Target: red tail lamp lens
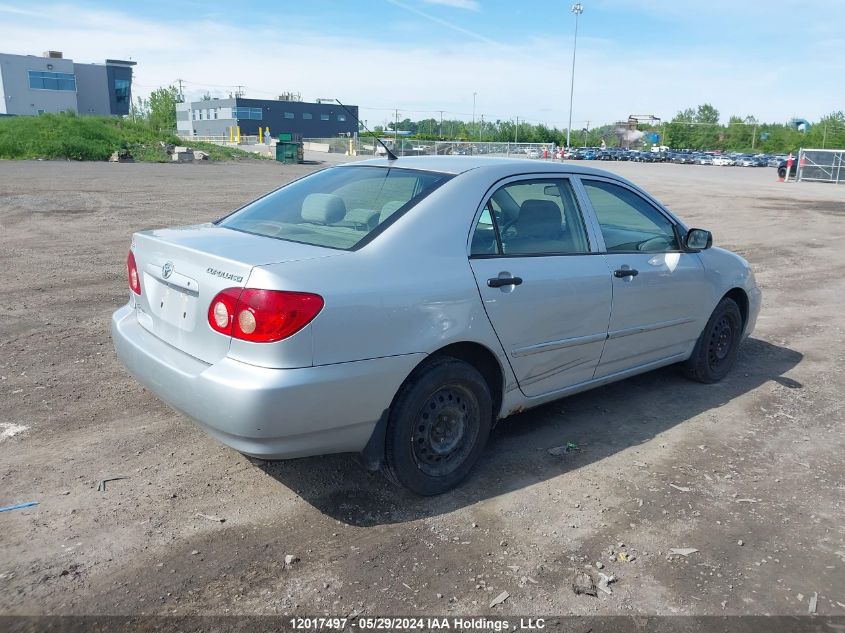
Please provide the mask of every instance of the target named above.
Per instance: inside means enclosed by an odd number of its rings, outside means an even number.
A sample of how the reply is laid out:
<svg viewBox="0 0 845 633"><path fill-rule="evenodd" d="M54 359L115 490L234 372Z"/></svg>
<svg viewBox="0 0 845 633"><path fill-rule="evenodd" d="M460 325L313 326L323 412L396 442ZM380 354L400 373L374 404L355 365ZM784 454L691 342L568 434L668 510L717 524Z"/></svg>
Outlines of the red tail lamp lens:
<svg viewBox="0 0 845 633"><path fill-rule="evenodd" d="M141 290L140 279L133 251L129 251L126 264L127 268L128 281L130 289L137 295L141 295Z"/></svg>
<svg viewBox="0 0 845 633"><path fill-rule="evenodd" d="M273 342L287 338L299 331L314 319L324 306L324 301L321 296L309 293L255 289L230 288L219 293L212 301L209 307L208 318L210 326L218 332L240 339L253 342Z"/></svg>

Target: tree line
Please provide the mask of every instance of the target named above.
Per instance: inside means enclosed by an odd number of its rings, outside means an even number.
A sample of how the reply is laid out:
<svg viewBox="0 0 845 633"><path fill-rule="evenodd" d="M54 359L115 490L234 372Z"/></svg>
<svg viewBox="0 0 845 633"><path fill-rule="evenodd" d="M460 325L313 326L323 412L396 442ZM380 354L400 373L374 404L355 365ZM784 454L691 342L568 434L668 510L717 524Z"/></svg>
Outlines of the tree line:
<svg viewBox="0 0 845 633"><path fill-rule="evenodd" d="M641 145L648 149L652 144L664 145L672 149L715 150L735 152L786 153L802 147L827 148L845 148L845 112L836 111L813 123L805 129L799 129L791 123L764 123L751 116L730 116L726 124L720 123L720 112L710 104L702 104L695 108L688 108L677 113L670 121L651 125L641 124L636 127L643 135ZM426 140L464 140L470 142L511 142L555 144L561 146L566 143L566 129L510 120L481 121L470 122L454 119L439 120L430 118L414 121L406 119L373 128L378 136L389 136L396 130L411 132L413 137ZM589 129L572 129L570 137L572 146L600 146L603 141L606 147L627 146L620 134L620 124L608 124Z"/></svg>

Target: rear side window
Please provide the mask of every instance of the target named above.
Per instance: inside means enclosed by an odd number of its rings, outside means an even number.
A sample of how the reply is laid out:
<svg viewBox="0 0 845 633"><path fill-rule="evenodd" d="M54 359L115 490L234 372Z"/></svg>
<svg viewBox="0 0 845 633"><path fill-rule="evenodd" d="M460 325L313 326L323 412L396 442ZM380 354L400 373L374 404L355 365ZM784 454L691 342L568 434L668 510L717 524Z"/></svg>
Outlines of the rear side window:
<svg viewBox="0 0 845 633"><path fill-rule="evenodd" d="M589 252L589 244L582 217L568 179L538 179L510 183L497 190L491 197L475 228L471 245L471 254L476 256L493 255L542 255L577 254Z"/></svg>
<svg viewBox="0 0 845 633"><path fill-rule="evenodd" d="M365 167L328 168L278 189L217 222L220 226L264 236L339 249L354 250L372 239L397 217L406 212L452 176L447 174L395 168Z"/></svg>

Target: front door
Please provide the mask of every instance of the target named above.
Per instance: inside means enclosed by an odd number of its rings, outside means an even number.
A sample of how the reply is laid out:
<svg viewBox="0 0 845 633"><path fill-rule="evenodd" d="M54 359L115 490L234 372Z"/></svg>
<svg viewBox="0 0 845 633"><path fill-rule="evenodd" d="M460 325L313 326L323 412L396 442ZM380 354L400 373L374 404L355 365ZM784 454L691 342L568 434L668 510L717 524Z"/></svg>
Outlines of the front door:
<svg viewBox="0 0 845 633"><path fill-rule="evenodd" d="M596 374L598 378L636 367L689 353L705 324L707 291L703 267L697 254L683 251L672 221L655 206L631 188L605 180L582 177L581 181L591 204L605 244L607 266L612 276L613 303L607 341Z"/></svg>
<svg viewBox="0 0 845 633"><path fill-rule="evenodd" d="M512 181L495 191L487 202L472 236L470 262L486 312L506 353L520 387L526 396L537 396L590 380L597 366L605 341L611 302L611 280L604 258L591 248L585 224L568 178L536 178Z"/></svg>

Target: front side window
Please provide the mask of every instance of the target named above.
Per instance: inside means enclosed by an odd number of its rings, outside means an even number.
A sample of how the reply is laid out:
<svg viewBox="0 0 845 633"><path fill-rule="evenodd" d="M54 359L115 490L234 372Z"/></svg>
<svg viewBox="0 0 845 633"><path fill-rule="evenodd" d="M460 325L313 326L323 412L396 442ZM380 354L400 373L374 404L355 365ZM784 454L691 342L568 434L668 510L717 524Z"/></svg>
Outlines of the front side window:
<svg viewBox="0 0 845 633"><path fill-rule="evenodd" d="M260 235L320 246L349 250L363 246L396 218L409 210L429 194L453 176L446 174L397 168L385 168L357 166L327 169L293 182L265 196L218 222L220 226Z"/></svg>
<svg viewBox="0 0 845 633"><path fill-rule="evenodd" d="M502 187L491 196L473 234L471 249L471 255L548 255L579 254L589 252L589 244L583 220L570 183L568 179L537 179L511 183Z"/></svg>
<svg viewBox="0 0 845 633"><path fill-rule="evenodd" d="M607 252L663 252L680 250L673 224L649 202L631 190L605 181L581 179L585 188L600 225Z"/></svg>
<svg viewBox="0 0 845 633"><path fill-rule="evenodd" d="M28 71L29 85L31 89L45 90L76 91L76 82L75 75L71 73L43 72L38 71Z"/></svg>

